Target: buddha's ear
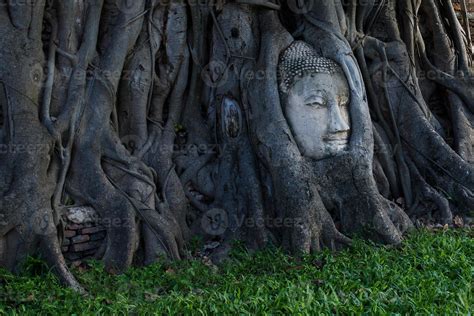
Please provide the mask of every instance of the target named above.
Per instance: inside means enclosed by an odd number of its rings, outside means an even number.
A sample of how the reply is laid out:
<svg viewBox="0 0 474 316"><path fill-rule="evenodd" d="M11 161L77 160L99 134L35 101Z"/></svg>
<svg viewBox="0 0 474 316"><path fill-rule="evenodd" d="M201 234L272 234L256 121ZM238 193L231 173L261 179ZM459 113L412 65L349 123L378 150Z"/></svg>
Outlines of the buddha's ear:
<svg viewBox="0 0 474 316"><path fill-rule="evenodd" d="M354 150L359 150L356 148L364 148L368 149L368 155L372 160L373 150L373 141L372 126L364 82L359 68L354 56L351 53L350 55L338 56L339 57L337 61L341 66L348 82L350 90L350 108L352 131L351 145Z"/></svg>

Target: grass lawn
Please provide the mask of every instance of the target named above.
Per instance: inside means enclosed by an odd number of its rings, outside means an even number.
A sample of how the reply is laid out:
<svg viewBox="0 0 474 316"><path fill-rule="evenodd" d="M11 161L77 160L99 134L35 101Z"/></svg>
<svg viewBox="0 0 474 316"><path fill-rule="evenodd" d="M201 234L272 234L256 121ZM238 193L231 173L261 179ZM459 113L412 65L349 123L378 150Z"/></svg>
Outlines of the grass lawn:
<svg viewBox="0 0 474 316"><path fill-rule="evenodd" d="M94 263L85 271L74 270L78 279L89 291L88 297L82 297L59 286L54 276L47 272L42 264L31 260L24 274L18 277L0 270L0 314L153 314L300 314L406 314L472 314L474 310L474 230L449 231L435 233L426 231L413 233L398 250L359 242L353 248L336 254L324 253L299 260L287 256L276 250L268 250L251 256L241 249L234 252L232 262L218 268L208 266L196 260L174 263L164 263L141 269L133 269L124 275L116 277L105 275L100 264Z"/></svg>

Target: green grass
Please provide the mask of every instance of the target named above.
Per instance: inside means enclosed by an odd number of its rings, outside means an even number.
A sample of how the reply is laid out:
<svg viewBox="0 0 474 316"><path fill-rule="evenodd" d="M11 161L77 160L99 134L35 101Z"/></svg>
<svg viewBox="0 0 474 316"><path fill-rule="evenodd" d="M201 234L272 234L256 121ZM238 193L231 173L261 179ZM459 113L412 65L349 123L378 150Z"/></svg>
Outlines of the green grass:
<svg viewBox="0 0 474 316"><path fill-rule="evenodd" d="M171 314L278 314L285 315L343 314L456 314L468 315L474 312L473 278L474 274L474 230L435 232L416 232L404 242L403 248L394 249L357 242L355 247L337 254L323 253L298 260L287 256L276 250L270 250L251 255L242 250L237 251L232 255L233 261L216 270L197 261L158 264L151 267L131 270L123 276L114 277L103 274L101 264L93 263L89 271L74 271L80 281L89 291L89 297L82 297L59 286L54 276L44 270L42 264L34 261L30 262L25 273L19 277L0 271L0 314Z"/></svg>

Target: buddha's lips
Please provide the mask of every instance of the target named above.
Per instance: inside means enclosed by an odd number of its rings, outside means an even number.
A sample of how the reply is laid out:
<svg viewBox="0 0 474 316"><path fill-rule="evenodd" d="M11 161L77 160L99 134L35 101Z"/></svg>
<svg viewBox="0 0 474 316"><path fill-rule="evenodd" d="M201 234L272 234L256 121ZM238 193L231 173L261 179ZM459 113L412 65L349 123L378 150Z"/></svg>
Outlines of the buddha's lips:
<svg viewBox="0 0 474 316"><path fill-rule="evenodd" d="M338 143L345 144L349 142L349 138L347 137L333 137L327 136L329 137L325 137L322 139L326 142L333 143Z"/></svg>

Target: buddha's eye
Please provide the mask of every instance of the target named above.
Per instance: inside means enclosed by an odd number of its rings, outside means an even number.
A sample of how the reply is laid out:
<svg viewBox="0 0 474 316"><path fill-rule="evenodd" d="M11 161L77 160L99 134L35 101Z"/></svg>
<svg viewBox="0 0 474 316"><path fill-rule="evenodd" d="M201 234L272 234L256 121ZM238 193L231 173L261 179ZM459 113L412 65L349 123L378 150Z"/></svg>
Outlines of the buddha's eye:
<svg viewBox="0 0 474 316"><path fill-rule="evenodd" d="M324 107L325 105L323 103L317 102L313 102L311 103L307 103L306 106L314 107L318 108L320 107Z"/></svg>
<svg viewBox="0 0 474 316"><path fill-rule="evenodd" d="M325 99L321 97L314 97L310 98L305 101L305 105L308 106L314 107L319 108L317 107L322 107L326 106L326 102L327 103Z"/></svg>

